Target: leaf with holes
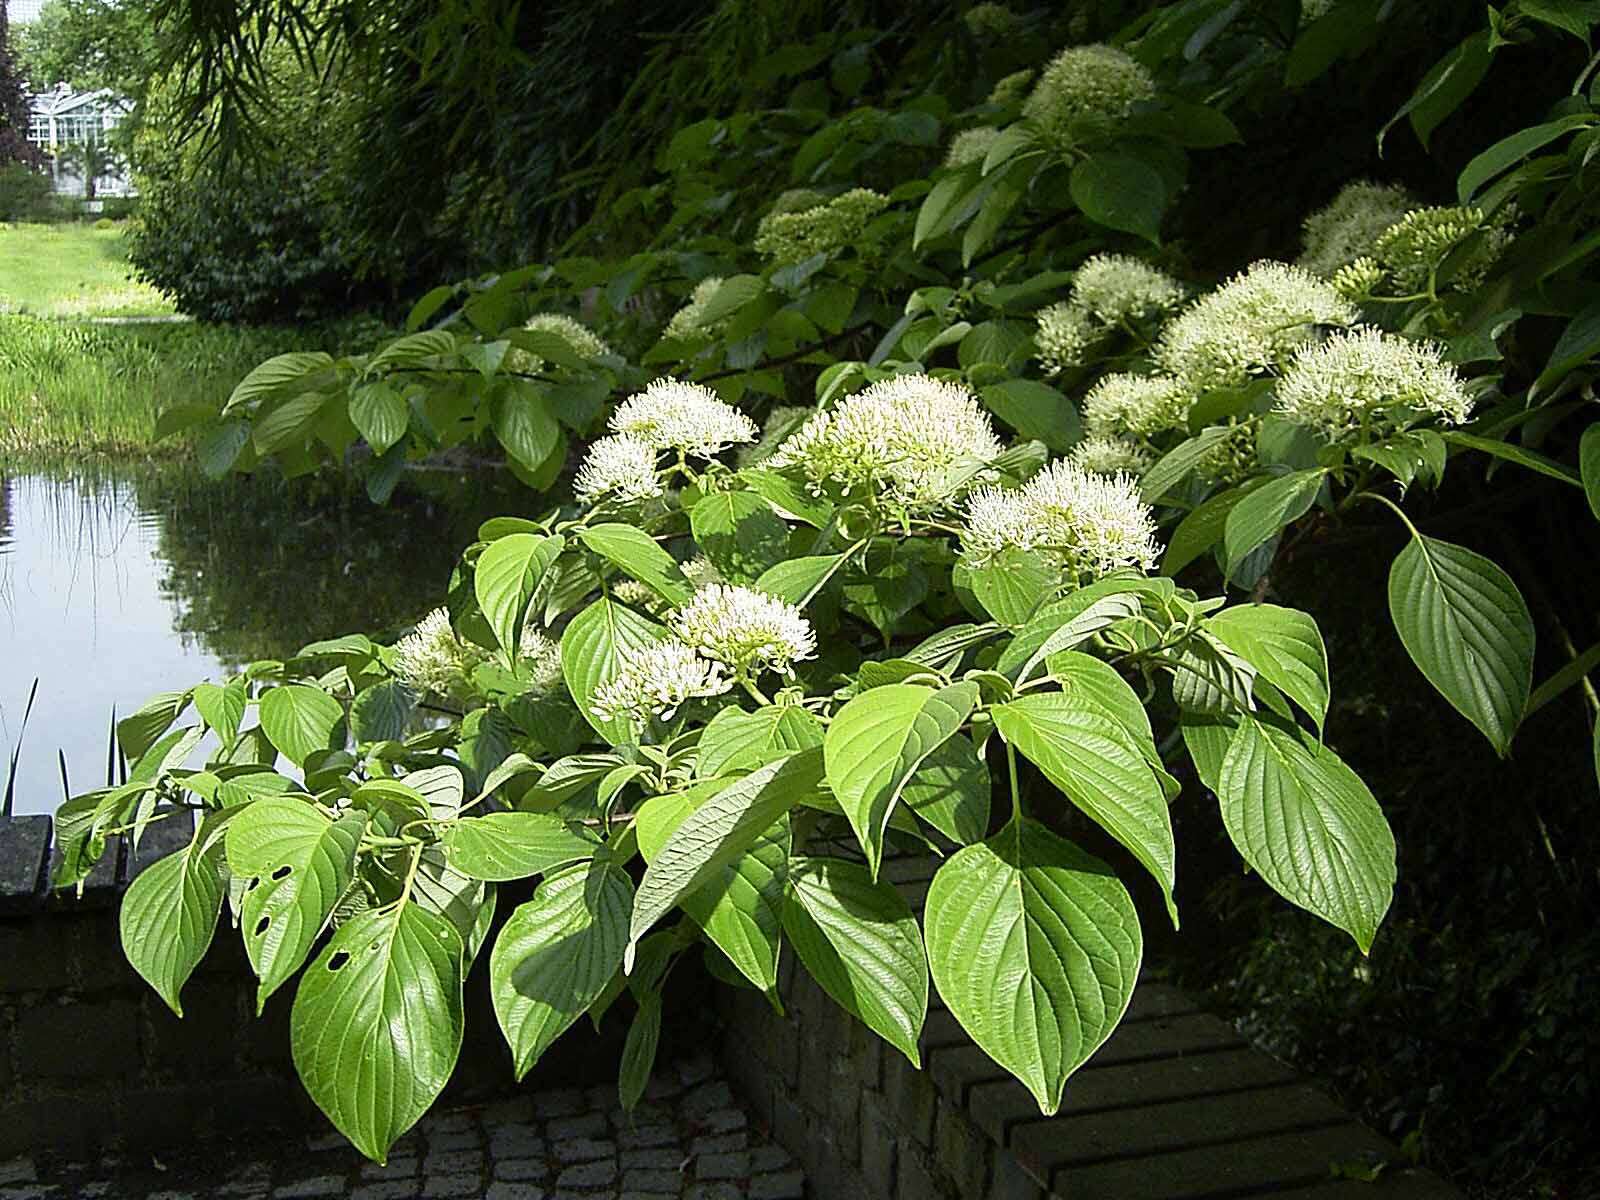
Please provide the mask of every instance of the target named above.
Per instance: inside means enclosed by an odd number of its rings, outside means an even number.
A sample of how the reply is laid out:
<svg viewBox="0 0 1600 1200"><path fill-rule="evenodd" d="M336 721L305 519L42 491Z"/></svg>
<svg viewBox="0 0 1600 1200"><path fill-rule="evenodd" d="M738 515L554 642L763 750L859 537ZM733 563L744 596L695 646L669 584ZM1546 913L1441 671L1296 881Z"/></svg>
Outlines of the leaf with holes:
<svg viewBox="0 0 1600 1200"><path fill-rule="evenodd" d="M1388 585L1390 614L1407 652L1430 683L1484 734L1503 758L1525 710L1532 685L1535 634L1530 612L1514 582L1489 559L1459 546L1430 537L1415 536L1392 564Z"/></svg>
<svg viewBox="0 0 1600 1200"><path fill-rule="evenodd" d="M259 700L260 723L272 745L296 765L302 765L313 752L333 748L335 733L344 717L344 708L338 700L315 686L292 684L273 688L264 693Z"/></svg>
<svg viewBox="0 0 1600 1200"><path fill-rule="evenodd" d="M1033 820L1013 821L991 839L955 853L937 872L928 891L924 921L932 980L954 1016L981 1049L1028 1087L1046 1116L1057 1112L1066 1080L1111 1035L1131 999L1142 956L1142 937L1131 896L1108 866Z"/></svg>
<svg viewBox="0 0 1600 1200"><path fill-rule="evenodd" d="M1360 778L1330 750L1301 729L1247 716L1234 729L1215 784L1224 823L1241 855L1269 885L1287 899L1350 934L1365 954L1391 901L1396 875L1394 839L1380 807Z"/></svg>
<svg viewBox="0 0 1600 1200"><path fill-rule="evenodd" d="M180 1018L183 1014L180 996L182 987L206 953L214 934L225 888L220 868L221 844L215 833L228 814L209 814L186 848L156 861L136 877L123 898L119 914L121 944L127 960Z"/></svg>
<svg viewBox="0 0 1600 1200"><path fill-rule="evenodd" d="M409 902L362 912L341 926L301 979L291 1014L291 1046L294 1065L310 1096L332 1123L368 1158L384 1163L391 1145L427 1111L451 1077L463 1037L462 939L450 921Z"/></svg>
<svg viewBox="0 0 1600 1200"><path fill-rule="evenodd" d="M797 858L790 861L782 924L802 964L830 997L921 1067L917 1042L926 1016L928 997L928 964L917 922L902 896L886 881L877 882L858 864L827 858Z"/></svg>
<svg viewBox="0 0 1600 1200"><path fill-rule="evenodd" d="M508 812L464 817L447 828L442 841L452 867L471 878L489 881L508 881L546 873L593 856L599 848L598 843L571 830L565 821L553 815L524 812Z"/></svg>
<svg viewBox="0 0 1600 1200"><path fill-rule="evenodd" d="M965 682L938 689L903 683L877 687L852 699L840 709L827 729L824 744L828 783L865 851L870 872L875 879L881 857L885 827L907 781L929 755L959 730L980 700L977 683Z"/></svg>
<svg viewBox="0 0 1600 1200"><path fill-rule="evenodd" d="M530 901L516 908L497 938L490 959L490 987L497 1018L511 1048L517 1080L523 1078L553 1042L598 998L620 965L628 935L628 921L634 890L627 874L612 861L595 860L546 878Z"/></svg>
<svg viewBox="0 0 1600 1200"><path fill-rule="evenodd" d="M241 914L241 930L248 958L259 979L257 1010L258 1016L269 996L303 963L338 902L354 880L356 853L367 818L357 811L332 822L310 801L283 797L264 797L246 806L229 826L226 838L227 862L234 875L247 883Z"/></svg>

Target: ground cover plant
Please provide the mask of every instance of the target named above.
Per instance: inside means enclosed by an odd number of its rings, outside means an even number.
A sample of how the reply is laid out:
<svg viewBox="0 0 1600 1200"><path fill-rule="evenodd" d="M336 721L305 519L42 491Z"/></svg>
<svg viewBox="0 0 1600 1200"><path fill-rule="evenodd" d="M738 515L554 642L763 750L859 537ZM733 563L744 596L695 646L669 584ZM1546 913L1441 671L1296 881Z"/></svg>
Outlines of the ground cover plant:
<svg viewBox="0 0 1600 1200"><path fill-rule="evenodd" d="M122 223L103 227L99 222L9 223L0 226L0 314L28 314L40 317L124 317L170 315L174 310L170 300L152 287L134 281L128 260Z"/></svg>
<svg viewBox="0 0 1600 1200"><path fill-rule="evenodd" d="M122 727L130 784L69 802L63 885L79 879L108 834L160 818L159 801L200 811L194 844L127 897L128 956L174 1006L228 899L267 997L311 957L295 999L295 1058L311 1094L361 1148L378 1156L442 1088L459 1041L460 979L481 949L519 1075L578 1017L632 997L623 1097L644 1086L669 965L692 951L730 983L769 990L784 947L844 1006L911 1058L930 985L982 1048L1031 1088L1045 1112L1122 1013L1142 944L1129 893L1151 879L1175 921L1176 848L1168 806L1211 793L1228 839L1260 880L1369 950L1395 884L1395 845L1377 801L1323 732L1333 692L1317 619L1278 600L1277 582L1320 545L1398 534L1381 591L1404 662L1500 757L1512 753L1522 721L1559 699L1593 737L1594 619L1509 539L1480 536L1529 489L1565 489L1583 537L1600 505L1600 438L1591 427L1596 331L1589 161L1597 127L1581 6L1520 2L1440 26L1376 3L1245 6L1189 0L1145 7L1091 43L1051 16L985 5L942 16L907 46L858 27L771 50L782 99L682 123L656 148L654 172L621 191L547 262L431 291L414 306L404 334L361 354L298 350L263 361L222 402L173 409L163 429L192 432L207 471L355 469L381 502L409 463L458 447L497 447L540 506L482 527L434 613L392 646L355 634L156 701ZM1219 176L1296 92L1360 74L1375 47L1431 50L1361 136L1414 147L1404 182L1334 178L1294 214L1295 244L1198 268ZM948 851L919 924L875 875L887 838L929 838ZM407 1090L379 1087L374 1061L330 1046L330 1027L371 1045L388 1019L415 1021ZM488 945L494 886L538 876L538 888ZM1455 138L1450 171L1415 152ZM1497 107L1480 83L1518 79ZM210 735L206 769L180 765Z"/></svg>

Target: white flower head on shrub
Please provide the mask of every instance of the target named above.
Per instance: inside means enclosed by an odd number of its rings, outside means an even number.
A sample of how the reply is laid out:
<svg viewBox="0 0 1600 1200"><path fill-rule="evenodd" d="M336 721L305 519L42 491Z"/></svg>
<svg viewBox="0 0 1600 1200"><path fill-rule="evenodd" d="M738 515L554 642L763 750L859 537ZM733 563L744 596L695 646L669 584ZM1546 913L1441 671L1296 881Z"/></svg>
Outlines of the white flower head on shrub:
<svg viewBox="0 0 1600 1200"><path fill-rule="evenodd" d="M1457 289L1470 289L1481 282L1512 240L1510 227L1518 217L1517 209L1509 204L1488 220L1480 208L1455 206L1420 208L1407 213L1378 237L1372 254L1390 273L1403 292L1418 293L1427 290L1447 256L1469 237L1482 233L1477 245L1458 266L1450 283Z"/></svg>
<svg viewBox="0 0 1600 1200"><path fill-rule="evenodd" d="M611 353L610 347L597 335L572 317L557 313L542 313L531 316L524 322L523 329L553 335L562 339L579 356L590 359ZM545 365L545 360L537 354L516 346L510 346L501 365L508 371L527 373L539 372Z"/></svg>
<svg viewBox="0 0 1600 1200"><path fill-rule="evenodd" d="M628 398L614 410L609 425L614 434L637 439L657 450L671 449L709 459L730 445L753 442L759 433L754 421L702 385L665 378L652 381L643 391Z"/></svg>
<svg viewBox="0 0 1600 1200"><path fill-rule="evenodd" d="M1087 472L1113 475L1122 473L1138 477L1156 461L1152 452L1140 444L1127 438L1108 434L1095 434L1086 437L1070 450L1068 460Z"/></svg>
<svg viewBox="0 0 1600 1200"><path fill-rule="evenodd" d="M986 125L958 132L951 141L943 165L948 168L958 168L974 162L981 162L987 155L999 134L998 129Z"/></svg>
<svg viewBox="0 0 1600 1200"><path fill-rule="evenodd" d="M753 245L756 252L778 266L798 264L818 254L835 252L848 246L858 245L869 222L888 206L888 198L870 189L855 188L821 204L801 210L769 212L759 223Z"/></svg>
<svg viewBox="0 0 1600 1200"><path fill-rule="evenodd" d="M1041 309L1036 315L1035 342L1041 364L1048 374L1084 365L1106 336L1106 328L1085 309L1070 301L1060 301Z"/></svg>
<svg viewBox="0 0 1600 1200"><path fill-rule="evenodd" d="M1140 497L1134 480L1129 474L1095 474L1064 458L1056 461L1019 489L982 488L969 501L962 544L969 559L981 564L1006 548L1049 551L1075 573L1098 578L1120 569L1153 570L1159 554L1152 512Z"/></svg>
<svg viewBox="0 0 1600 1200"><path fill-rule="evenodd" d="M846 495L875 492L889 503L910 512L930 512L966 489L959 479L965 467L989 463L1003 451L987 413L964 387L921 374L896 375L842 399L833 409L815 414L766 461L771 466L800 468L817 491L830 484Z"/></svg>
<svg viewBox="0 0 1600 1200"><path fill-rule="evenodd" d="M816 642L813 629L797 607L767 593L737 585L713 584L702 587L668 619L673 634L705 656L722 663L747 678L769 669L790 676L794 662L815 656Z"/></svg>
<svg viewBox="0 0 1600 1200"><path fill-rule="evenodd" d="M1174 311L1186 298L1186 290L1180 282L1140 259L1122 254L1098 254L1086 260L1075 273L1071 296L1073 303L1108 325L1149 320Z"/></svg>
<svg viewBox="0 0 1600 1200"><path fill-rule="evenodd" d="M451 625L447 609L440 607L428 613L416 623L411 632L395 644L395 667L398 677L417 693L446 698L461 698L469 688L471 674L477 666L489 660L488 652L475 644L458 639Z"/></svg>
<svg viewBox="0 0 1600 1200"><path fill-rule="evenodd" d="M649 443L627 434L600 438L591 444L574 481L574 493L582 503L593 504L606 500L627 503L662 496L662 490L656 471L657 450Z"/></svg>
<svg viewBox="0 0 1600 1200"><path fill-rule="evenodd" d="M1365 327L1335 334L1321 344L1304 348L1295 357L1277 388L1276 414L1295 423L1316 429L1335 441L1362 435L1379 439L1423 415L1454 426L1468 420L1473 404L1455 367L1444 361L1439 346Z"/></svg>
<svg viewBox="0 0 1600 1200"><path fill-rule="evenodd" d="M1196 392L1243 385L1254 374L1272 369L1286 361L1299 347L1317 338L1320 326L1350 326L1358 320L1358 309L1328 282L1297 266L1262 260L1190 305L1163 328L1153 354L1158 370L1182 381Z"/></svg>
<svg viewBox="0 0 1600 1200"><path fill-rule="evenodd" d="M1342 268L1371 253L1380 235L1417 205L1415 199L1404 187L1356 180L1345 186L1328 205L1306 217L1303 226L1303 251L1296 264L1321 277L1331 278Z"/></svg>
<svg viewBox="0 0 1600 1200"><path fill-rule="evenodd" d="M531 625L525 625L519 643L519 657L528 674L528 679L535 691L547 693L557 690L564 684L559 644Z"/></svg>
<svg viewBox="0 0 1600 1200"><path fill-rule="evenodd" d="M1100 378L1083 398L1083 412L1086 431L1092 436L1126 434L1145 438L1164 431L1184 428L1194 395L1181 381L1168 377L1113 372Z"/></svg>
<svg viewBox="0 0 1600 1200"><path fill-rule="evenodd" d="M707 324L703 317L705 309L725 281L722 276L708 276L697 283L686 303L675 312L663 329L663 337L685 340L714 337L732 318L724 318Z"/></svg>
<svg viewBox="0 0 1600 1200"><path fill-rule="evenodd" d="M1060 146L1071 146L1086 128L1115 124L1128 116L1137 103L1155 97L1157 87L1149 70L1125 52L1107 45L1095 44L1068 48L1060 52L1044 69L1023 107L1023 115L1032 120L1046 138Z"/></svg>
<svg viewBox="0 0 1600 1200"><path fill-rule="evenodd" d="M667 639L623 653L616 674L596 689L591 699L591 710L603 720L626 718L641 724L653 716L670 720L680 706L689 700L723 694L731 688L732 680L724 674L721 664L700 656L693 647L674 639Z"/></svg>

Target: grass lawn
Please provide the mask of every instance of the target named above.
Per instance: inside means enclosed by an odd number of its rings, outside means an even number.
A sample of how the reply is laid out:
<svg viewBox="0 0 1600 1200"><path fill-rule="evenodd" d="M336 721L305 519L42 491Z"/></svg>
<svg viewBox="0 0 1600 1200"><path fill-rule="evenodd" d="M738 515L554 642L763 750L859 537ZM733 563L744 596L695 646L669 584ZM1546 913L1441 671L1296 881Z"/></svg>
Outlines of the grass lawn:
<svg viewBox="0 0 1600 1200"><path fill-rule="evenodd" d="M157 290L133 280L126 255L121 224L102 229L86 222L49 224L0 224L0 313L21 313L48 317L139 316L172 314L173 304Z"/></svg>

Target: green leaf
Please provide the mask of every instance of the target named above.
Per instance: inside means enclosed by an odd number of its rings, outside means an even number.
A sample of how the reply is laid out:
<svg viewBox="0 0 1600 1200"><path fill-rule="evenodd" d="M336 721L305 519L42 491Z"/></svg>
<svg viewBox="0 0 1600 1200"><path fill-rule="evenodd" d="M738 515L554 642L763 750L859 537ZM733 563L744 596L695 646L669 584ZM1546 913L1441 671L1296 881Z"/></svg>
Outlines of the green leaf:
<svg viewBox="0 0 1600 1200"><path fill-rule="evenodd" d="M1232 507L1225 520L1224 539L1225 575L1230 578L1249 554L1307 512L1321 489L1326 472L1322 469L1295 472L1272 480L1252 490Z"/></svg>
<svg viewBox="0 0 1600 1200"><path fill-rule="evenodd" d="M463 817L448 827L442 838L446 856L453 869L470 878L488 881L511 881L541 874L593 857L599 847L596 842L571 830L564 821L553 815L525 812L509 812Z"/></svg>
<svg viewBox="0 0 1600 1200"><path fill-rule="evenodd" d="M1461 206L1469 205L1485 184L1535 151L1582 126L1594 124L1594 114L1585 112L1565 116L1553 121L1522 129L1502 139L1473 158L1462 171L1458 180L1458 199Z"/></svg>
<svg viewBox="0 0 1600 1200"><path fill-rule="evenodd" d="M1050 673L1074 707L1096 712L1121 725L1149 760L1154 752L1153 730L1148 715L1139 697L1114 666L1079 651L1066 651L1049 656ZM1154 755L1157 764L1160 755Z"/></svg>
<svg viewBox="0 0 1600 1200"><path fill-rule="evenodd" d="M839 710L828 727L824 743L827 780L864 850L872 877L876 878L882 854L884 833L891 812L909 778L930 754L958 731L979 701L978 685L965 682L938 689L903 683L875 688L852 699Z"/></svg>
<svg viewBox="0 0 1600 1200"><path fill-rule="evenodd" d="M649 535L632 526L619 523L608 523L579 530L578 536L587 547L616 565L632 578L644 584L673 605L679 605L689 598L694 590L676 561Z"/></svg>
<svg viewBox="0 0 1600 1200"><path fill-rule="evenodd" d="M1029 1088L1046 1116L1057 1112L1066 1080L1111 1035L1131 999L1142 956L1142 939L1132 899L1110 868L1035 821L1013 821L988 841L961 850L940 867L929 887L924 922L933 981L954 1016L981 1049Z"/></svg>
<svg viewBox="0 0 1600 1200"><path fill-rule="evenodd" d="M983 187L973 171L963 171L938 180L928 193L918 211L913 234L912 250L919 249L923 243L943 235L971 214L974 206L967 203L970 196Z"/></svg>
<svg viewBox="0 0 1600 1200"><path fill-rule="evenodd" d="M291 1042L294 1064L309 1094L332 1123L366 1156L383 1163L392 1144L428 1110L453 1073L463 1037L462 973L463 943L451 922L412 903L402 903L363 912L341 926L302 978L291 1014Z"/></svg>
<svg viewBox="0 0 1600 1200"><path fill-rule="evenodd" d="M122 754L131 760L138 761L166 733L187 707L192 694L187 690L158 693L132 714L118 722L116 728L117 744Z"/></svg>
<svg viewBox="0 0 1600 1200"><path fill-rule="evenodd" d="M433 329L405 335L392 341L368 360L366 370L369 375L376 373L379 369L419 364L428 359L453 354L457 340L448 330Z"/></svg>
<svg viewBox="0 0 1600 1200"><path fill-rule="evenodd" d="M1389 905L1396 876L1394 840L1380 808L1365 784L1332 751L1301 730L1246 716L1233 733L1216 782L1225 827L1241 855L1266 883L1288 900L1351 934L1365 954Z"/></svg>
<svg viewBox="0 0 1600 1200"><path fill-rule="evenodd" d="M1033 616L1001 654L994 668L1020 685L1030 677L1035 666L1050 655L1074 648L1101 630L1138 615L1143 609L1139 592L1143 581L1117 578L1099 580L1047 605Z"/></svg>
<svg viewBox="0 0 1600 1200"><path fill-rule="evenodd" d="M404 437L410 422L410 410L403 397L388 383L380 380L364 384L353 391L348 406L350 419L375 454L381 454Z"/></svg>
<svg viewBox="0 0 1600 1200"><path fill-rule="evenodd" d="M1583 486L1579 474L1563 463L1518 444L1501 439L1480 437L1447 429L1440 435L1445 441L1468 447L1517 464L1549 477L1576 487Z"/></svg>
<svg viewBox="0 0 1600 1200"><path fill-rule="evenodd" d="M403 739L411 728L411 722L416 710L416 700L408 686L401 680L389 679L365 688L357 694L350 707L350 723L352 736L359 744Z"/></svg>
<svg viewBox="0 0 1600 1200"><path fill-rule="evenodd" d="M661 1028L661 1000L659 994L651 993L640 1002L624 1044L618 1079L619 1099L624 1112L632 1112L644 1094L656 1058Z"/></svg>
<svg viewBox="0 0 1600 1200"><path fill-rule="evenodd" d="M1072 199L1090 220L1109 228L1132 233L1158 245L1161 220L1168 200L1166 183L1160 172L1141 159L1119 152L1099 152L1082 160L1073 168L1069 185Z"/></svg>
<svg viewBox="0 0 1600 1200"><path fill-rule="evenodd" d="M990 817L992 782L988 768L968 736L957 734L941 744L915 770L902 788L901 803L911 809L916 816L956 843L966 845L981 839L987 831Z"/></svg>
<svg viewBox="0 0 1600 1200"><path fill-rule="evenodd" d="M365 813L350 813L333 822L306 799L263 797L243 808L227 829L226 850L229 869L246 886L239 924L249 960L259 979L256 1010L259 1016L268 997L300 967L354 878L357 848L367 820Z"/></svg>
<svg viewBox="0 0 1600 1200"><path fill-rule="evenodd" d="M981 388L980 395L985 406L1021 436L1040 440L1055 453L1066 453L1082 438L1081 419L1075 405L1059 390L1036 380L1012 379Z"/></svg>
<svg viewBox="0 0 1600 1200"><path fill-rule="evenodd" d="M740 471L739 478L752 491L766 499L774 508L818 529L826 525L833 512L833 506L825 500L810 495L802 483L778 472L750 466ZM852 366L856 364L839 364Z"/></svg>
<svg viewBox="0 0 1600 1200"><path fill-rule="evenodd" d="M490 959L490 987L497 1017L513 1053L516 1079L522 1079L554 1041L597 999L621 964L634 890L627 874L612 861L595 860L546 878L530 900L515 910L497 938Z"/></svg>
<svg viewBox="0 0 1600 1200"><path fill-rule="evenodd" d="M699 324L702 328L714 325L718 322L735 314L741 309L762 295L767 289L765 282L758 276L745 274L726 277L721 285L700 311Z"/></svg>
<svg viewBox="0 0 1600 1200"><path fill-rule="evenodd" d="M310 436L330 398L325 393L310 392L289 399L277 405L258 418L252 433L252 440L257 453L264 455L277 452L305 440Z"/></svg>
<svg viewBox="0 0 1600 1200"><path fill-rule="evenodd" d="M823 779L823 751L815 747L769 764L716 792L681 822L648 866L637 893L628 936L627 966L631 968L634 949L642 936L682 898L719 876L721 869L755 845L762 835Z"/></svg>
<svg viewBox="0 0 1600 1200"><path fill-rule="evenodd" d="M996 620L1008 625L1019 626L1025 624L1060 581L1060 572L1037 553L1007 547L981 567L970 568L968 575L972 591L986 612Z"/></svg>
<svg viewBox="0 0 1600 1200"><path fill-rule="evenodd" d="M251 430L247 421L233 420L220 423L209 430L202 436L196 448L196 457L203 474L210 479L219 479L231 469L251 439Z"/></svg>
<svg viewBox="0 0 1600 1200"><path fill-rule="evenodd" d="M225 417L238 407L304 383L310 377L333 366L333 358L324 352L290 352L273 357L253 368L234 388L220 415Z"/></svg>
<svg viewBox="0 0 1600 1200"><path fill-rule="evenodd" d="M720 710L705 727L698 743L697 775L703 778L756 769L778 758L822 745L824 737L821 722L809 711L797 705L769 705L750 713L732 706Z"/></svg>
<svg viewBox="0 0 1600 1200"><path fill-rule="evenodd" d="M1330 697L1329 671L1326 649L1316 621L1304 612L1269 604L1231 606L1207 619L1208 629L1251 664L1259 674L1307 712L1320 730L1324 723Z"/></svg>
<svg viewBox="0 0 1600 1200"><path fill-rule="evenodd" d="M702 497L690 512L691 528L696 542L726 579L739 583L753 583L764 572L786 558L788 549L788 527L766 499L751 491L715 493Z"/></svg>
<svg viewBox="0 0 1600 1200"><path fill-rule="evenodd" d="M1195 467L1209 456L1219 443L1235 433L1234 426L1212 426L1201 431L1169 451L1140 477L1138 486L1142 497L1149 503L1156 503L1186 478Z"/></svg>
<svg viewBox="0 0 1600 1200"><path fill-rule="evenodd" d="M494 428L496 437L507 451L529 471L536 471L549 457L560 442L560 427L543 395L535 385L524 384L519 381L502 389L494 411Z"/></svg>
<svg viewBox="0 0 1600 1200"><path fill-rule="evenodd" d="M904 899L888 882L877 882L858 864L827 858L796 858L790 862L782 924L802 964L827 994L920 1067L918 1041L926 1015L928 999L928 965L918 925Z"/></svg>
<svg viewBox="0 0 1600 1200"><path fill-rule="evenodd" d="M1592 513L1600 520L1600 422L1588 427L1581 436L1579 446L1580 472L1584 488Z"/></svg>
<svg viewBox="0 0 1600 1200"><path fill-rule="evenodd" d="M1123 724L1075 703L1073 697L1063 693L1029 694L990 710L999 734L1038 767L1061 792L1130 851L1149 870L1161 886L1174 919L1175 847L1165 795L1136 740Z"/></svg>
<svg viewBox="0 0 1600 1200"><path fill-rule="evenodd" d="M620 745L634 739L631 724L627 718L604 720L593 712L592 699L597 690L618 674L622 657L629 652L649 645L665 636L664 628L626 607L605 598L594 602L571 620L563 634L560 645L564 678L575 703L583 717L612 745Z"/></svg>
<svg viewBox="0 0 1600 1200"><path fill-rule="evenodd" d="M209 948L219 915L225 887L219 866L220 842L210 833L216 826L215 815L202 824L186 848L158 860L137 875L122 899L119 915L121 945L129 963L179 1017L183 1016L180 991Z"/></svg>
<svg viewBox="0 0 1600 1200"><path fill-rule="evenodd" d="M842 555L802 556L779 562L762 573L755 583L756 588L798 605L821 589L846 561Z"/></svg>
<svg viewBox="0 0 1600 1200"><path fill-rule="evenodd" d="M333 748L334 735L344 716L344 709L340 702L319 688L307 685L291 684L268 689L258 701L261 726L274 747L297 765L302 765L314 751Z"/></svg>
<svg viewBox="0 0 1600 1200"><path fill-rule="evenodd" d="M1535 398L1550 390L1575 369L1600 352L1600 302L1595 302L1574 315L1560 336L1548 362L1530 389L1530 399Z"/></svg>
<svg viewBox="0 0 1600 1200"><path fill-rule="evenodd" d="M474 595L498 642L509 658L517 655L529 605L540 582L566 544L561 536L544 537L528 533L515 533L491 542L480 555L473 576Z"/></svg>
<svg viewBox="0 0 1600 1200"><path fill-rule="evenodd" d="M1399 120L1408 117L1419 140L1426 150L1433 130L1454 111L1476 88L1487 72L1493 50L1489 31L1480 31L1469 36L1448 52L1428 71L1411 96L1378 133L1378 146L1381 153L1387 132Z"/></svg>
<svg viewBox="0 0 1600 1200"><path fill-rule="evenodd" d="M1249 488L1241 486L1217 493L1186 514L1169 536L1161 565L1162 574L1172 578L1186 566L1206 553L1222 539L1226 521L1233 508L1249 493Z"/></svg>
<svg viewBox="0 0 1600 1200"><path fill-rule="evenodd" d="M1524 712L1531 691L1535 634L1530 612L1514 582L1490 560L1460 546L1416 534L1392 564L1388 585L1390 613L1406 650L1426 678L1458 711L1478 727L1503 758Z"/></svg>
<svg viewBox="0 0 1600 1200"><path fill-rule="evenodd" d="M203 682L195 687L193 697L197 712L206 725L216 731L224 745L231 744L237 734L246 706L246 683L241 677L224 686Z"/></svg>
<svg viewBox="0 0 1600 1200"><path fill-rule="evenodd" d="M157 416L152 440L159 443L179 433L197 426L211 423L217 416L214 404L200 403L173 406L165 409Z"/></svg>

